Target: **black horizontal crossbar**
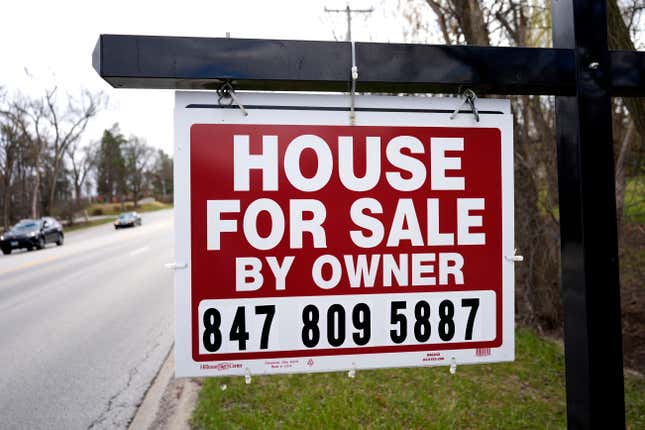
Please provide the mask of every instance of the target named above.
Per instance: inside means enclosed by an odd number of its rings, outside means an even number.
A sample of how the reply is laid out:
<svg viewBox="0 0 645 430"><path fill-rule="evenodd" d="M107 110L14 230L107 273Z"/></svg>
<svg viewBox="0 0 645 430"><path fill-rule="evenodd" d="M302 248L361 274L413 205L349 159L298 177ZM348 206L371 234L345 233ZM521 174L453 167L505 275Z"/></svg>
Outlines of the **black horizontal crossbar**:
<svg viewBox="0 0 645 430"><path fill-rule="evenodd" d="M217 89L223 81L231 81L236 89L247 90L300 91L347 91L349 86L351 59L351 45L346 42L146 36L101 35L93 52L93 66L102 78L116 88L194 89ZM356 63L359 69L357 92L457 92L467 87L481 94L532 94L575 95L575 62L573 49L458 46L379 43L355 43ZM613 51L611 55L612 95L645 96L645 52Z"/></svg>

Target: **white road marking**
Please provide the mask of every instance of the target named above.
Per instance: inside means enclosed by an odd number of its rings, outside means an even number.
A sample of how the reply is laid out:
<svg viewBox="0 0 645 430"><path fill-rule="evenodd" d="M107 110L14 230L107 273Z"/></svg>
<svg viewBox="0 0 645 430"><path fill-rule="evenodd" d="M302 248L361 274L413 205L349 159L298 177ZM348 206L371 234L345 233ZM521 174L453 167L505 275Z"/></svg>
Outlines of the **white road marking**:
<svg viewBox="0 0 645 430"><path fill-rule="evenodd" d="M144 246L144 247L134 250L129 253L129 256L134 256L142 253L150 249L150 247L148 246Z"/></svg>

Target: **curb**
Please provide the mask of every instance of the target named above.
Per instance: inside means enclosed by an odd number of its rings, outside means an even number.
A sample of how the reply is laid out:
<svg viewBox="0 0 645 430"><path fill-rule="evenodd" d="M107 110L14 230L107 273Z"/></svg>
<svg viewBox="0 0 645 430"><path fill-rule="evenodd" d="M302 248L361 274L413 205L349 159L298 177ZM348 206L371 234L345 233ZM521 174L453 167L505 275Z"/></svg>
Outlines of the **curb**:
<svg viewBox="0 0 645 430"><path fill-rule="evenodd" d="M173 346L146 394L133 419L129 426L129 430L146 430L150 429L169 430L190 430L189 421L196 404L201 387L201 383L197 380L188 378L182 378L178 379L174 377L175 359Z"/></svg>

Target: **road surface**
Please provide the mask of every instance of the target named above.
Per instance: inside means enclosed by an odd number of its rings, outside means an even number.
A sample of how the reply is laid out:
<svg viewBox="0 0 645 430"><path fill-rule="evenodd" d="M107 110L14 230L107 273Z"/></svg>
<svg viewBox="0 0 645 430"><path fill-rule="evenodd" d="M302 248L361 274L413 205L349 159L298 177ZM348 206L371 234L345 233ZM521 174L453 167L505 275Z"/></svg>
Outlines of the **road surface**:
<svg viewBox="0 0 645 430"><path fill-rule="evenodd" d="M173 260L173 221L172 210L142 214L143 226L116 231L110 224L67 234L62 248L50 243L44 250L30 252L20 251L7 256L0 255L0 429L125 429L173 343L173 299L172 272L162 267Z"/></svg>

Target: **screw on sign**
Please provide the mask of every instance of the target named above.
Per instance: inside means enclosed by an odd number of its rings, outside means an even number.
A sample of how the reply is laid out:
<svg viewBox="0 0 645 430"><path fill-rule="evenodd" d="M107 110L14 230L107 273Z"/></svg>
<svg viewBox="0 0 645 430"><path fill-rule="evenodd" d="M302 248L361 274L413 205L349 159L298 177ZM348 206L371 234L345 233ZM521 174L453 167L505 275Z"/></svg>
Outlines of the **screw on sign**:
<svg viewBox="0 0 645 430"><path fill-rule="evenodd" d="M187 106L203 106L201 93L178 93L176 112L177 145L191 149L178 157L177 168L190 174L177 207L177 255L191 261L190 270L177 273L178 283L187 283L177 300L178 375L243 374L242 368L256 374L428 365L425 354L432 350L448 358L431 362L446 365L453 356L460 364L513 360L513 263L502 258L513 253L511 118L507 101L481 100L481 122L465 114L451 121L445 100L369 96L360 98L356 126L347 126L347 113L338 97L243 94L248 118L230 109L191 109ZM223 361L243 364L218 374L198 364ZM491 355L475 354L481 348L490 348ZM279 358L285 365L269 365Z"/></svg>

